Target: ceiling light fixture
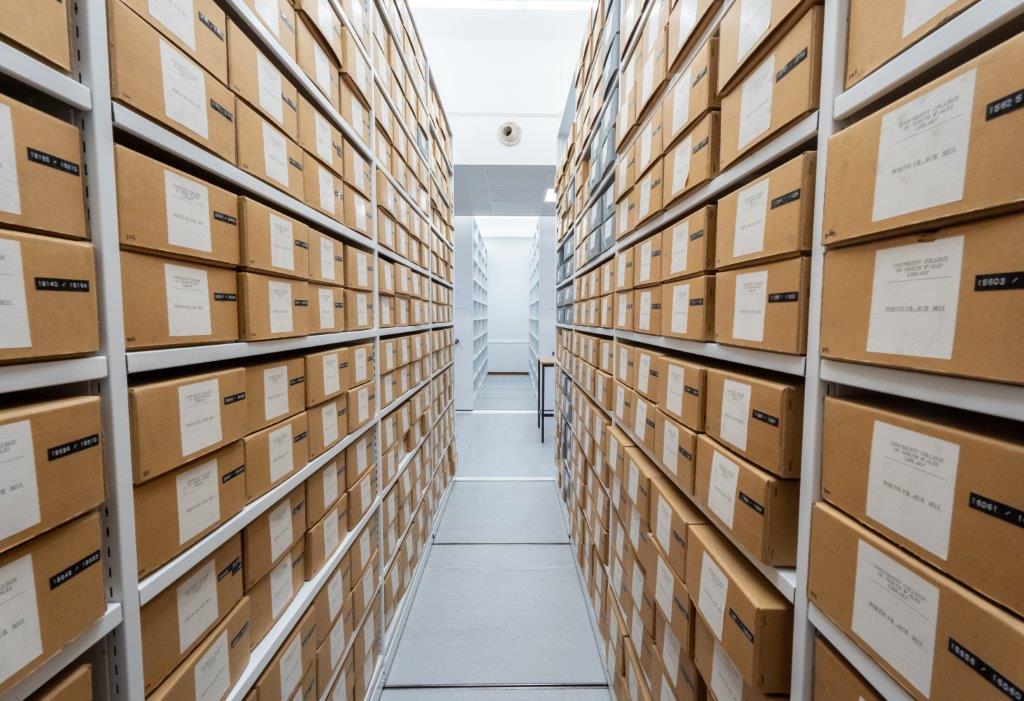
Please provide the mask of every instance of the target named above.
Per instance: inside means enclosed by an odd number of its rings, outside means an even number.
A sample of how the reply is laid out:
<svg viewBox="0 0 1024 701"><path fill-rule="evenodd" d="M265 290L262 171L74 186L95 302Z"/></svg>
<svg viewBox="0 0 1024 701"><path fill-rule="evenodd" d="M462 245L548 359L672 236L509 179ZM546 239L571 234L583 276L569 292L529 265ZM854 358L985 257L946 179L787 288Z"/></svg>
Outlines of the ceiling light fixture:
<svg viewBox="0 0 1024 701"><path fill-rule="evenodd" d="M548 188L545 194L544 202L549 203L554 203L557 201L555 192L553 188Z"/></svg>

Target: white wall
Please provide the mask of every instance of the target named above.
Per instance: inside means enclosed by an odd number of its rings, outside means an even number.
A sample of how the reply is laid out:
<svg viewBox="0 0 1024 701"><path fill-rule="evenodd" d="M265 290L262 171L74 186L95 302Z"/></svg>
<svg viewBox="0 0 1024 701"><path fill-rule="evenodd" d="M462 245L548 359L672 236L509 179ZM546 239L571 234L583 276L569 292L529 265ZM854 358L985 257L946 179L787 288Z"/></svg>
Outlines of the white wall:
<svg viewBox="0 0 1024 701"><path fill-rule="evenodd" d="M531 239L524 237L485 237L488 253L488 327L489 343L488 352L489 372L528 372L529 357L528 342L529 251Z"/></svg>

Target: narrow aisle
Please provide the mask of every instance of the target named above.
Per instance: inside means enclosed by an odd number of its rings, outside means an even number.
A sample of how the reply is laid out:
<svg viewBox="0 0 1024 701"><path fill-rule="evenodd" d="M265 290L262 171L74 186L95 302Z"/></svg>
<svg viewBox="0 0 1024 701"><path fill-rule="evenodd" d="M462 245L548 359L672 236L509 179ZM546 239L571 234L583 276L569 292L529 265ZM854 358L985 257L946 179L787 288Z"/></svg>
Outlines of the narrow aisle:
<svg viewBox="0 0 1024 701"><path fill-rule="evenodd" d="M529 375L504 375L490 374L485 378L475 409L480 410L535 410L537 402Z"/></svg>
<svg viewBox="0 0 1024 701"><path fill-rule="evenodd" d="M460 476L479 471L493 478L486 481L457 479L445 509L381 696L386 701L421 699L469 699L487 701L606 701L610 695L553 480L515 478L502 473L501 466L531 463L531 469L546 477L552 475L552 447L540 444L535 415L466 414L458 424ZM463 451L463 446L475 446L482 436L498 435L500 425L523 418L533 430L527 434L525 425L513 433L519 440L492 444L488 450Z"/></svg>

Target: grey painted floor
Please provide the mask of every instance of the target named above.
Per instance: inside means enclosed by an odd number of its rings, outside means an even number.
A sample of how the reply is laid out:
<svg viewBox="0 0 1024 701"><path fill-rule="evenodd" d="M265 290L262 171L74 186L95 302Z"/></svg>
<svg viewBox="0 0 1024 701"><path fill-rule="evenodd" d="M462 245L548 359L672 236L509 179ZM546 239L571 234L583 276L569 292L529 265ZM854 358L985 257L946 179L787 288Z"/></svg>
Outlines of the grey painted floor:
<svg viewBox="0 0 1024 701"><path fill-rule="evenodd" d="M485 379L475 408L487 410L535 410L537 405L537 399L528 375L488 375Z"/></svg>
<svg viewBox="0 0 1024 701"><path fill-rule="evenodd" d="M514 480L456 481L446 507L384 685L383 701L440 701L607 701L610 696L553 481L541 480ZM457 423L460 478L469 473L502 474L507 471L522 472L524 464L551 476L552 444L540 445L535 415L499 414L460 414Z"/></svg>

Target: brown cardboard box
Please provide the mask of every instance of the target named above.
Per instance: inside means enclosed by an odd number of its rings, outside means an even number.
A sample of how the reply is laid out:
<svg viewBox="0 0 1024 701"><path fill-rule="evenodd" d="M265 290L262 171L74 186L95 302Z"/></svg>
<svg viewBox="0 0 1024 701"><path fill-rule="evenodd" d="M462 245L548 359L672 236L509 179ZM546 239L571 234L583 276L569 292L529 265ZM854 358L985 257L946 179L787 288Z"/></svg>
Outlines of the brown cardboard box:
<svg viewBox="0 0 1024 701"><path fill-rule="evenodd" d="M342 117L359 135L364 143L370 144L370 130L371 122L369 109L362 99L352 89L346 81L339 81L339 89L338 110ZM382 155L378 149L377 156Z"/></svg>
<svg viewBox="0 0 1024 701"><path fill-rule="evenodd" d="M344 167L343 174L346 184L353 187L367 197L371 195L372 176L371 164L355 147L351 140L344 138Z"/></svg>
<svg viewBox="0 0 1024 701"><path fill-rule="evenodd" d="M341 133L333 121L324 116L318 108L303 96L298 95L298 116L296 140L302 149L315 157L336 173L344 176L344 166L345 144Z"/></svg>
<svg viewBox="0 0 1024 701"><path fill-rule="evenodd" d="M242 272L238 274L240 336L245 340L260 340L301 336L308 334L310 322L310 307L309 286L306 282L281 278L277 278L255 273Z"/></svg>
<svg viewBox="0 0 1024 701"><path fill-rule="evenodd" d="M656 608L654 615L654 633L653 640L662 654L664 664L678 667L682 660L691 660L693 651L693 642L694 608L688 592L681 579L670 567L658 548L651 548L652 560L646 570L648 580L645 584L649 592L653 592Z"/></svg>
<svg viewBox="0 0 1024 701"><path fill-rule="evenodd" d="M269 663L254 687L258 699L269 701L285 701L293 698L294 692L299 692L306 669L315 661L316 647L315 639L317 635L315 623L315 612L312 607L302 616Z"/></svg>
<svg viewBox="0 0 1024 701"><path fill-rule="evenodd" d="M636 347L634 355L636 370L635 388L641 394L654 403L657 403L657 398L661 392L661 385L662 377L660 373L660 364L661 354L643 347Z"/></svg>
<svg viewBox="0 0 1024 701"><path fill-rule="evenodd" d="M326 465L305 480L304 484L306 492L306 525L307 529L311 527L323 517L327 510L338 500L339 496L345 492L346 476L345 457L343 453L328 461Z"/></svg>
<svg viewBox="0 0 1024 701"><path fill-rule="evenodd" d="M346 185L344 189L344 220L345 225L369 238L372 227L372 208L369 200L358 191Z"/></svg>
<svg viewBox="0 0 1024 701"><path fill-rule="evenodd" d="M736 85L737 81L752 70L756 61L764 57L770 46L781 38L795 24L800 20L809 6L821 0L769 0L753 8L742 3L734 5L727 11L720 24L720 50L718 70L718 93L725 93Z"/></svg>
<svg viewBox="0 0 1024 701"><path fill-rule="evenodd" d="M5 516L0 530L0 553L98 506L105 497L101 434L100 400L98 396L82 396L40 402L0 409L0 464L4 464L5 488L0 494L0 510Z"/></svg>
<svg viewBox="0 0 1024 701"><path fill-rule="evenodd" d="M614 296L615 318L613 326L618 329L627 330L632 330L634 324L633 320L634 316L634 292L632 290L625 292L617 292Z"/></svg>
<svg viewBox="0 0 1024 701"><path fill-rule="evenodd" d="M379 490L379 486L376 475L373 471L368 470L355 482L351 484L348 489L349 506L348 513L348 529L353 530L370 508Z"/></svg>
<svg viewBox="0 0 1024 701"><path fill-rule="evenodd" d="M816 699L834 699L838 701L884 701L882 696L829 644L823 638L815 636L814 645L813 676L813 692Z"/></svg>
<svg viewBox="0 0 1024 701"><path fill-rule="evenodd" d="M309 276L310 281L333 285L342 285L345 281L345 247L343 243L326 234L310 229Z"/></svg>
<svg viewBox="0 0 1024 701"><path fill-rule="evenodd" d="M345 289L346 330L360 330L372 328L374 324L374 314L372 293Z"/></svg>
<svg viewBox="0 0 1024 701"><path fill-rule="evenodd" d="M269 427L246 436L244 440L246 469L246 501L250 502L264 494L298 470L306 465L309 450L307 446L308 441L307 418L305 411Z"/></svg>
<svg viewBox="0 0 1024 701"><path fill-rule="evenodd" d="M60 672L57 677L32 696L33 701L92 701L93 695L92 664L88 663L80 663L67 670Z"/></svg>
<svg viewBox="0 0 1024 701"><path fill-rule="evenodd" d="M241 441L236 441L210 455L135 487L134 495L139 574L145 574L154 571L239 512L245 504L244 453Z"/></svg>
<svg viewBox="0 0 1024 701"><path fill-rule="evenodd" d="M619 342L614 345L615 353L615 379L630 388L635 388L637 380L636 353L638 347Z"/></svg>
<svg viewBox="0 0 1024 701"><path fill-rule="evenodd" d="M615 291L625 291L634 288L634 248L632 247L624 251L617 252L615 258Z"/></svg>
<svg viewBox="0 0 1024 701"><path fill-rule="evenodd" d="M118 0L108 0L108 26L112 98L192 140L230 163L236 161L235 130L235 98L228 88L164 38L138 15ZM173 98L169 103L165 95Z"/></svg>
<svg viewBox="0 0 1024 701"><path fill-rule="evenodd" d="M3 335L0 339L0 363L16 360L35 360L95 352L99 348L94 255L93 246L89 243L67 241L17 232L0 230L0 265L10 282L0 294L0 306L3 310Z"/></svg>
<svg viewBox="0 0 1024 701"><path fill-rule="evenodd" d="M245 390L245 372L240 367L146 383L128 387L131 427L133 473L136 485L237 440L244 435L246 419Z"/></svg>
<svg viewBox="0 0 1024 701"><path fill-rule="evenodd" d="M296 143L240 100L237 104L237 142L238 146L237 165L244 171L302 201L305 197L304 152Z"/></svg>
<svg viewBox="0 0 1024 701"><path fill-rule="evenodd" d="M354 431L372 419L376 412L376 393L372 383L368 382L350 389L347 393L349 431Z"/></svg>
<svg viewBox="0 0 1024 701"><path fill-rule="evenodd" d="M941 5L923 10L907 0L890 1L884 0L868 0L853 3L850 8L847 41L845 87L849 88L912 45L916 43L977 1L973 0L952 0Z"/></svg>
<svg viewBox="0 0 1024 701"><path fill-rule="evenodd" d="M63 3L33 3L20 7L18 12L5 12L0 20L0 35L24 48L33 54L68 73L71 69L69 31L69 20L67 6Z"/></svg>
<svg viewBox="0 0 1024 701"><path fill-rule="evenodd" d="M1024 196L1024 169L1019 136L1024 120L1024 112L1015 109L1013 96L1018 87L1018 69L1024 59L1024 36L1018 35L846 129L829 139L825 206L822 237L825 244L843 243L857 238L932 228L958 220L990 215L1020 207ZM956 128L938 131L932 126L936 113L958 120Z"/></svg>
<svg viewBox="0 0 1024 701"><path fill-rule="evenodd" d="M925 234L914 234L828 251L824 264L821 339L821 354L826 357L1015 383L1024 383L1024 359L1018 354L1005 352L1024 341L1024 325L1018 323L1024 310L1024 297L1020 292L1020 274L1012 271L1024 270L1024 256L1018 244L1024 213L950 227Z"/></svg>
<svg viewBox="0 0 1024 701"><path fill-rule="evenodd" d="M721 272L716 275L715 338L719 343L794 354L805 353L807 318L807 300L809 285L809 260L806 256Z"/></svg>
<svg viewBox="0 0 1024 701"><path fill-rule="evenodd" d="M237 286L236 274L229 269L126 251L122 251L121 258L125 336L126 344L129 350L236 341L239 337Z"/></svg>
<svg viewBox="0 0 1024 701"><path fill-rule="evenodd" d="M706 685L709 698L733 698L745 701L772 701L781 697L763 693L753 688L747 683L739 669L723 646L715 638L707 623L699 617L695 625L694 663Z"/></svg>
<svg viewBox="0 0 1024 701"><path fill-rule="evenodd" d="M313 237L321 235L310 229L302 222L270 208L248 197L238 197L238 209L240 218L241 252L241 266L247 269L287 277L307 278L313 271L318 260L310 249Z"/></svg>
<svg viewBox="0 0 1024 701"><path fill-rule="evenodd" d="M268 509L243 529L243 556L246 591L269 572L272 566L298 542L302 540L305 533L305 499L303 486L299 485L296 489Z"/></svg>
<svg viewBox="0 0 1024 701"><path fill-rule="evenodd" d="M745 683L764 693L786 693L789 687L792 641L793 607L772 584L766 581L753 565L719 534L714 525L694 525L690 527L685 581L700 617L737 668ZM700 624L698 620L697 659L700 668Z"/></svg>
<svg viewBox="0 0 1024 701"><path fill-rule="evenodd" d="M224 12L214 0L198 0L185 6L191 10L191 14L186 14L183 7L175 4L155 3L151 4L144 0L121 0L160 34L216 78L220 83L228 83L228 48L224 37L230 33Z"/></svg>
<svg viewBox="0 0 1024 701"><path fill-rule="evenodd" d="M346 25L341 32L341 44L342 54L341 58L342 78L357 91L364 101L369 102L373 85L371 68L357 47L350 27Z"/></svg>
<svg viewBox="0 0 1024 701"><path fill-rule="evenodd" d="M730 193L718 201L718 234L716 244L716 268L720 270L761 260L772 260L809 252L812 235L816 152L808 151L769 172L762 178Z"/></svg>
<svg viewBox="0 0 1024 701"><path fill-rule="evenodd" d="M645 649L650 661L645 664L644 657L640 660L645 673L651 677L651 694L653 699L681 699L685 701L698 701L705 698L705 686L692 659L679 654L674 656L675 648L664 648L648 638L645 642ZM673 643L667 640L663 644L669 646Z"/></svg>
<svg viewBox="0 0 1024 701"><path fill-rule="evenodd" d="M342 378L341 383L344 389L372 380L375 372L373 342L348 346L349 352L349 364L342 367Z"/></svg>
<svg viewBox="0 0 1024 701"><path fill-rule="evenodd" d="M296 0L294 4L299 15L305 21L308 28L315 33L324 48L330 50L332 56L340 62L341 58L340 48L342 28L340 19L330 3L325 4L314 0Z"/></svg>
<svg viewBox="0 0 1024 701"><path fill-rule="evenodd" d="M721 107L721 165L723 169L817 108L819 95L823 9L815 5L784 34L775 46L759 61L754 63L748 76L723 96ZM726 55L727 49L723 41L720 45L720 57ZM721 84L723 72L720 64L719 79Z"/></svg>
<svg viewBox="0 0 1024 701"><path fill-rule="evenodd" d="M226 616L243 596L242 577L241 537L236 534L212 554L186 573L142 607L141 618L144 688L147 693L153 691L181 661L185 659L210 630Z"/></svg>
<svg viewBox="0 0 1024 701"><path fill-rule="evenodd" d="M369 291L373 289L374 281L374 270L373 257L371 253L352 245L345 244L345 284L349 289Z"/></svg>
<svg viewBox="0 0 1024 701"><path fill-rule="evenodd" d="M245 367L246 383L247 413L245 433L250 434L301 411L305 406L305 363L303 357L281 358L281 359Z"/></svg>
<svg viewBox="0 0 1024 701"><path fill-rule="evenodd" d="M664 282L714 269L716 214L716 206L708 205L672 225L661 233L662 238L661 249L661 274Z"/></svg>
<svg viewBox="0 0 1024 701"><path fill-rule="evenodd" d="M895 679L916 699L995 697L997 689L1019 684L1019 662L1024 654L1024 622L918 560L830 506L818 502L812 511L808 599Z"/></svg>
<svg viewBox="0 0 1024 701"><path fill-rule="evenodd" d="M309 450L309 461L322 454L345 437L348 433L348 417L346 397L341 395L308 410Z"/></svg>
<svg viewBox="0 0 1024 701"><path fill-rule="evenodd" d="M662 313L663 303L661 286L655 285L650 287L638 288L633 293L635 301L634 330L641 333L660 335L662 331Z"/></svg>
<svg viewBox="0 0 1024 701"><path fill-rule="evenodd" d="M372 429L346 448L346 485L351 486L355 484L359 478L375 465L376 461L374 449L375 433Z"/></svg>
<svg viewBox="0 0 1024 701"><path fill-rule="evenodd" d="M339 222L344 221L344 183L341 177L321 163L308 153L303 152L303 170L305 203L316 210Z"/></svg>
<svg viewBox="0 0 1024 701"><path fill-rule="evenodd" d="M323 286L311 284L309 288L312 302L315 306L311 316L309 334L345 331L345 310L345 290L339 287L331 286Z"/></svg>
<svg viewBox="0 0 1024 701"><path fill-rule="evenodd" d="M662 285L661 290L663 317L661 333L665 336L697 341L709 341L714 338L716 305L715 300L715 275L701 275L690 279L679 280Z"/></svg>
<svg viewBox="0 0 1024 701"><path fill-rule="evenodd" d="M342 383L350 361L350 349L346 347L338 347L329 350L311 354L305 356L306 377L305 386L305 401L307 407L312 407L336 396L349 388Z"/></svg>
<svg viewBox="0 0 1024 701"><path fill-rule="evenodd" d="M675 485L688 494L693 494L694 467L696 452L696 433L678 423L668 415L659 410L656 422L659 433L656 441L658 462L663 471Z"/></svg>
<svg viewBox="0 0 1024 701"><path fill-rule="evenodd" d="M663 159L659 158L651 168L638 182L634 190L637 197L637 207L636 224L638 225L650 219L661 212L663 208Z"/></svg>
<svg viewBox="0 0 1024 701"><path fill-rule="evenodd" d="M667 148L664 160L664 177L663 198L667 207L685 194L710 181L717 175L719 170L720 132L720 112L711 111L698 121L673 145Z"/></svg>
<svg viewBox="0 0 1024 701"><path fill-rule="evenodd" d="M325 46L318 35L310 29L306 19L299 14L296 23L296 60L300 67L313 83L336 109L339 105L339 67L331 49Z"/></svg>
<svg viewBox="0 0 1024 701"><path fill-rule="evenodd" d="M349 506L347 495L343 495L333 505L327 509L324 516L305 532L305 577L307 581L312 580L333 554L347 535L348 512Z"/></svg>
<svg viewBox="0 0 1024 701"><path fill-rule="evenodd" d="M1017 476L1024 461L1024 447L1017 424L935 409L925 405L891 401L885 404L826 397L823 430L822 494L825 499L939 569L1020 614L1024 614L1024 597L1015 574L1021 569L1024 540L1013 513L1024 501L1024 491ZM863 437L858 441L847 440L852 435Z"/></svg>
<svg viewBox="0 0 1024 701"><path fill-rule="evenodd" d="M666 148L680 136L698 119L711 109L716 109L719 105L716 93L718 37L710 37L687 65L675 77L662 100L661 109L663 124L663 138Z"/></svg>
<svg viewBox="0 0 1024 701"><path fill-rule="evenodd" d="M635 167L638 174L638 179L652 166L663 153L662 129L663 121L659 106L647 117L634 142L637 155Z"/></svg>
<svg viewBox="0 0 1024 701"><path fill-rule="evenodd" d="M698 438L694 497L715 523L762 563L778 567L794 567L796 560L796 541L799 492L799 481L781 479L761 469L725 448L703 433Z"/></svg>
<svg viewBox="0 0 1024 701"><path fill-rule="evenodd" d="M662 236L655 235L633 246L632 256L635 264L633 271L634 283L637 287L659 283L661 279L662 249Z"/></svg>
<svg viewBox="0 0 1024 701"><path fill-rule="evenodd" d="M667 64L671 70L677 61L688 54L703 31L712 18L711 10L719 5L718 0L699 0L692 4L682 4L675 2L668 20L667 52ZM711 85L713 91L718 82L712 81ZM717 60L711 63L712 67L717 64Z"/></svg>
<svg viewBox="0 0 1024 701"><path fill-rule="evenodd" d="M685 497L676 489L676 485L670 484L665 475L656 474L652 476L649 520L655 548L665 560L675 575L686 584L686 564L687 550L690 536L688 531L691 525L708 523L708 519ZM693 474L691 470L691 486Z"/></svg>
<svg viewBox="0 0 1024 701"><path fill-rule="evenodd" d="M717 441L766 470L784 479L800 477L803 417L803 382L794 382L785 376L750 375L725 369L708 368L706 374L707 385L706 402L706 432Z"/></svg>
<svg viewBox="0 0 1024 701"><path fill-rule="evenodd" d="M197 701L212 688L226 686L230 688L241 675L248 662L252 643L249 599L243 596L227 616L148 698L157 701Z"/></svg>
<svg viewBox="0 0 1024 701"><path fill-rule="evenodd" d="M239 199L235 194L115 143L114 149L117 174L118 224L121 245L126 248L139 249L179 258L190 259L209 264L239 265Z"/></svg>
<svg viewBox="0 0 1024 701"><path fill-rule="evenodd" d="M287 54L294 60L296 56L296 14L289 0L269 0L265 2L261 0L244 0L247 5L270 31Z"/></svg>
<svg viewBox="0 0 1024 701"><path fill-rule="evenodd" d="M106 605L104 587L99 516L91 512L0 555L0 581L4 582L5 603L17 609L4 611L8 621L4 641L4 676L0 680L0 693L5 692L82 633L103 614Z"/></svg>
<svg viewBox="0 0 1024 701"><path fill-rule="evenodd" d="M705 424L706 381L706 370L705 366L675 357L664 355L660 362L659 372L663 378L661 391L656 399L660 409L694 431L703 432Z"/></svg>
<svg viewBox="0 0 1024 701"><path fill-rule="evenodd" d="M227 77L221 78L236 95L258 111L293 140L298 138L298 92L288 77L284 77L267 55L255 45L236 23L228 22L227 41L229 56Z"/></svg>
<svg viewBox="0 0 1024 701"><path fill-rule="evenodd" d="M74 238L85 239L90 236L86 224L82 167L82 137L79 129L69 123L32 108L5 95L0 95L0 112L4 120L5 141L9 144L11 162L5 162L5 181L0 206L0 225L53 233ZM3 13L0 23L17 22L39 14L44 6L20 7Z"/></svg>
<svg viewBox="0 0 1024 701"><path fill-rule="evenodd" d="M322 643L333 636L342 638L341 642L346 643L351 634L353 625L350 606L342 606L351 590L349 554L345 554L316 595L313 604L317 619L317 636ZM335 625L341 625L340 629L336 630ZM340 653L342 649L338 648L336 652Z"/></svg>

